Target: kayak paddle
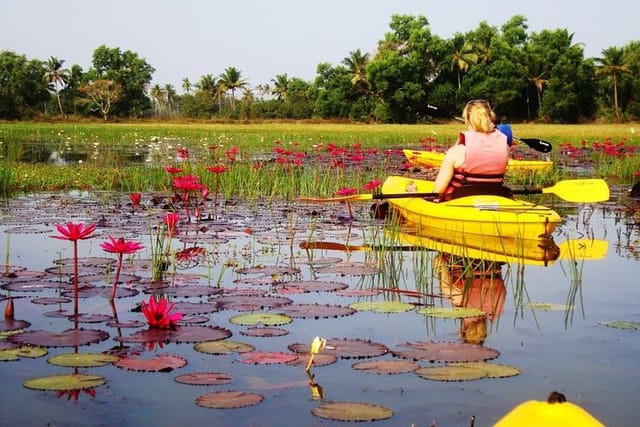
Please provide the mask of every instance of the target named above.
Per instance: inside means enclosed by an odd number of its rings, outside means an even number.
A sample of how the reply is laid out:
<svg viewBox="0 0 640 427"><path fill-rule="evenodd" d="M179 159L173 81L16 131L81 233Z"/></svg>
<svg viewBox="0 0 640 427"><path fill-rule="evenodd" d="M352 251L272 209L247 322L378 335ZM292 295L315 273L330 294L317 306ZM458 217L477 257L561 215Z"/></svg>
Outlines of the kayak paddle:
<svg viewBox="0 0 640 427"><path fill-rule="evenodd" d="M554 194L566 201L577 203L586 203L607 201L609 198L609 188L605 181L601 179L575 179L559 181L553 186L541 188L529 188L512 190L512 194ZM416 198L437 197L440 193L421 193L416 192L412 193L367 194L357 194L353 195L324 198L304 197L297 199L306 202L337 202L360 201L379 200L399 198Z"/></svg>
<svg viewBox="0 0 640 427"><path fill-rule="evenodd" d="M513 139L520 141L524 143L531 148L539 152L548 153L552 151L552 144L549 142L541 139L535 138L521 138L512 134ZM438 112L444 115L450 116L459 121L465 122L463 118L449 114L443 111L438 107L427 103L427 108Z"/></svg>

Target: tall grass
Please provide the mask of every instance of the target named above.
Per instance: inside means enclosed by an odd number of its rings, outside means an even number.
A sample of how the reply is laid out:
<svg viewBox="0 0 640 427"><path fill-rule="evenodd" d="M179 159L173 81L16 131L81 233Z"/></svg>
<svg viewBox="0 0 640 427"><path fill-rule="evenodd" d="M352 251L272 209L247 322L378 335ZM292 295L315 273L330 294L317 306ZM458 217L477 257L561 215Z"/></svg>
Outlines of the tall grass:
<svg viewBox="0 0 640 427"><path fill-rule="evenodd" d="M0 191L3 196L18 192L53 191L81 188L85 189L127 191L163 191L168 188L169 180L163 170L164 166L177 163L176 148L188 148L193 169L207 185L213 183L213 176L205 170L205 166L225 161L225 150L238 149L239 156L233 167L220 176L220 192L223 197L266 198L292 198L299 195L330 195L343 186L357 188L372 179L384 179L386 175L401 173L400 164L389 160L388 153L403 148L425 149L436 146L443 149L452 144L461 128L459 123L431 125L300 124L296 123L234 124L183 124L151 123L109 124L79 123L0 123L0 157L4 162L0 174ZM640 147L640 140L634 128L628 125L544 125L518 124L513 126L515 135L545 139L555 146L550 158L558 163L567 158L566 145L590 147L605 140L628 147ZM601 151L587 151L583 160L590 163L594 175L624 183L633 182L640 167L640 157L632 151L623 156L614 156ZM347 167L332 167L314 160L319 153L326 153L329 146L345 147L349 150L376 150L364 164ZM507 178L512 185L541 185L576 175L574 171L557 167L545 173L510 173ZM304 164L297 166L276 164L275 148L304 154ZM45 163L52 150L67 156L75 155L73 164L58 166ZM128 161L133 159L139 163L131 165Z"/></svg>

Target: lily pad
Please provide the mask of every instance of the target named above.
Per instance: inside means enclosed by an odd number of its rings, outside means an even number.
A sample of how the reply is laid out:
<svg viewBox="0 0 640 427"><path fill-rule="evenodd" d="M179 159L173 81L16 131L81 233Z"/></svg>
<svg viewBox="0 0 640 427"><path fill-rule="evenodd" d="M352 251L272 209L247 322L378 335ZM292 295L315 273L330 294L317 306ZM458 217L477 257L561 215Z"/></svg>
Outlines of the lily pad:
<svg viewBox="0 0 640 427"><path fill-rule="evenodd" d="M453 307L425 307L416 311L420 314L423 314L427 316L441 318L464 318L473 317L484 316L487 314L483 311L475 308Z"/></svg>
<svg viewBox="0 0 640 427"><path fill-rule="evenodd" d="M538 311L561 311L572 310L574 306L563 305L565 304L547 303L541 303L543 302L533 303L529 303L523 304L523 307Z"/></svg>
<svg viewBox="0 0 640 427"><path fill-rule="evenodd" d="M255 405L263 401L264 397L259 394L251 392L233 391L218 391L202 395L196 398L196 405L207 408L224 409L229 409L245 407Z"/></svg>
<svg viewBox="0 0 640 427"><path fill-rule="evenodd" d="M293 318L313 318L317 319L324 318L337 318L351 315L356 313L355 308L337 305L305 304L293 304L284 306L273 310L284 314Z"/></svg>
<svg viewBox="0 0 640 427"><path fill-rule="evenodd" d="M265 327L253 326L239 332L241 335L255 337L270 337L283 336L289 334L288 330L282 328L270 327Z"/></svg>
<svg viewBox="0 0 640 427"><path fill-rule="evenodd" d="M114 365L120 368L136 371L153 372L169 372L175 369L181 368L187 365L187 360L183 357L175 355L164 354L162 355L158 355L150 359L145 359L133 356L120 358Z"/></svg>
<svg viewBox="0 0 640 427"><path fill-rule="evenodd" d="M469 381L484 378L488 375L484 370L462 365L443 365L445 366L423 367L418 369L414 372L422 378L437 381Z"/></svg>
<svg viewBox="0 0 640 427"><path fill-rule="evenodd" d="M194 345L194 350L204 353L218 355L226 355L234 353L240 353L249 352L255 350L255 347L249 344L234 341L222 340L214 341L201 342Z"/></svg>
<svg viewBox="0 0 640 427"><path fill-rule="evenodd" d="M324 353L314 354L313 362L313 366L324 366L329 365L334 363L339 359L334 355ZM299 352L296 359L291 361L292 362L287 362L287 365L297 366L301 366L306 367L312 354L308 353L304 354Z"/></svg>
<svg viewBox="0 0 640 427"><path fill-rule="evenodd" d="M408 350L392 350L394 356L415 360L422 360L432 362L461 362L484 361L493 359L499 356L499 352L491 348L469 343L451 342L409 342L401 346Z"/></svg>
<svg viewBox="0 0 640 427"><path fill-rule="evenodd" d="M293 353L275 352L253 351L250 352L242 353L239 361L246 364L284 364L289 363L297 359L298 355Z"/></svg>
<svg viewBox="0 0 640 427"><path fill-rule="evenodd" d="M412 372L420 367L418 364L412 361L404 360L377 360L375 361L369 361L359 362L352 365L352 368L356 370L374 374L398 374Z"/></svg>
<svg viewBox="0 0 640 427"><path fill-rule="evenodd" d="M220 309L224 309L244 311L252 311L264 309L271 309L293 303L292 299L276 296L252 296L238 295L236 296L228 296L216 297L211 300L212 301L219 305Z"/></svg>
<svg viewBox="0 0 640 427"><path fill-rule="evenodd" d="M192 385L219 385L226 384L232 382L233 378L231 375L225 373L219 372L194 372L192 373L188 373L177 376L173 379L178 383Z"/></svg>
<svg viewBox="0 0 640 427"><path fill-rule="evenodd" d="M382 420L392 417L393 413L390 409L380 406L367 403L353 402L322 402L320 406L312 409L311 412L314 416L322 418L340 421L361 422Z"/></svg>
<svg viewBox="0 0 640 427"><path fill-rule="evenodd" d="M640 322L626 321L600 321L599 324L603 326L620 329L635 330L640 329Z"/></svg>
<svg viewBox="0 0 640 427"><path fill-rule="evenodd" d="M230 323L238 325L250 326L255 325L278 326L291 323L293 319L291 317L284 314L260 313L254 313L250 314L246 314L234 316L228 319Z"/></svg>
<svg viewBox="0 0 640 427"><path fill-rule="evenodd" d="M412 310L416 307L414 305L407 303L403 303L399 301L365 301L351 304L348 306L358 311L371 311L381 313L396 313L407 312Z"/></svg>
<svg viewBox="0 0 640 427"><path fill-rule="evenodd" d="M329 266L325 266L314 269L317 273L330 274L335 274L343 276L365 276L376 275L380 273L380 269L377 267L362 263L348 263L344 264L336 264Z"/></svg>
<svg viewBox="0 0 640 427"><path fill-rule="evenodd" d="M117 361L119 357L112 355L100 353L66 353L53 356L46 361L52 365L70 367L97 367L106 365Z"/></svg>
<svg viewBox="0 0 640 427"><path fill-rule="evenodd" d="M285 289L292 288L299 289L302 293L317 292L332 292L347 289L348 287L347 283L338 282L334 282L311 280L307 280L303 281L290 281L278 284L278 286Z"/></svg>
<svg viewBox="0 0 640 427"><path fill-rule="evenodd" d="M24 320L20 320L8 319L0 319L0 332L16 331L19 330L24 329L30 326L32 324L29 322Z"/></svg>
<svg viewBox="0 0 640 427"><path fill-rule="evenodd" d="M181 343L190 343L221 340L230 337L232 334L230 330L219 326L195 325L185 325L177 327L177 329L171 331L168 338L168 342Z"/></svg>
<svg viewBox="0 0 640 427"><path fill-rule="evenodd" d="M106 340L109 336L107 332L100 330L78 328L80 329L71 329L57 333L40 330L32 331L28 331L13 335L8 338L10 341L22 344L45 347L70 347L81 346Z"/></svg>
<svg viewBox="0 0 640 427"><path fill-rule="evenodd" d="M504 378L519 375L520 371L518 368L502 364L498 364L482 361L477 362L455 363L449 364L449 366L458 366L471 367L471 368L483 370L488 378Z"/></svg>
<svg viewBox="0 0 640 427"><path fill-rule="evenodd" d="M23 384L26 388L38 390L57 391L61 391L83 389L93 388L105 384L105 379L101 376L85 374L69 374L65 375L57 375L37 378L30 380L28 380Z"/></svg>
<svg viewBox="0 0 640 427"><path fill-rule="evenodd" d="M333 355L337 357L346 359L353 358L364 358L380 356L386 354L389 350L385 345L367 340L359 339L349 339L331 338L326 341L326 346L322 353ZM288 346L289 350L299 353L307 353L309 350L309 344L296 343Z"/></svg>
<svg viewBox="0 0 640 427"><path fill-rule="evenodd" d="M0 361L13 361L18 360L21 358L36 358L41 357L47 354L49 352L44 348L40 347L26 346L21 346L15 348L0 350Z"/></svg>

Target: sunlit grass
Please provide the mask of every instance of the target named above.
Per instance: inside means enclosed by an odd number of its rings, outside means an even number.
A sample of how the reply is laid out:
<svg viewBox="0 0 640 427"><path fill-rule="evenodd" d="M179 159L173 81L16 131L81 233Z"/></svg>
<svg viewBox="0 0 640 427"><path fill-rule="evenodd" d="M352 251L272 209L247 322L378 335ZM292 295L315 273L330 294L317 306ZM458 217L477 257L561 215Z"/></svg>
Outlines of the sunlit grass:
<svg viewBox="0 0 640 427"><path fill-rule="evenodd" d="M185 167L185 163L179 163L175 150L183 148L189 151L189 173L197 174L207 186L213 184L213 175L205 170L206 166L228 162L224 153L231 149L237 150L237 157L226 172L220 175L219 190L221 197L259 198L294 198L300 195L326 196L343 187L359 188L371 179L384 179L387 175L401 173L400 165L390 163L386 153L404 148L424 149L428 146L439 145L444 148L452 144L461 129L460 123L429 125L388 125L277 123L250 124L158 123L108 124L86 123L0 123L0 193L5 196L13 193L78 189L120 191L167 191L171 181L162 168L169 165ZM575 162L588 162L595 176L625 184L633 183L640 169L640 156L634 151L640 144L634 125L559 125L513 124L514 133L521 138L539 138L551 142L555 147L549 158L557 163L571 159L576 154ZM540 173L508 173L509 186L534 186L550 184L565 178L574 178L571 172L558 166L549 171ZM327 156L328 149L333 146L345 148L347 155L359 150L369 154L362 166L333 166L314 161L317 155ZM54 148L57 153L75 157L71 165L59 166L46 163ZM276 149L286 153L297 153L298 165L278 163ZM607 142L622 149L614 153L598 148ZM139 164L132 166L124 163L135 158ZM581 151L577 154L566 147L580 147ZM26 163L23 158L38 159ZM336 156L336 163L345 160ZM531 152L541 158L545 156Z"/></svg>

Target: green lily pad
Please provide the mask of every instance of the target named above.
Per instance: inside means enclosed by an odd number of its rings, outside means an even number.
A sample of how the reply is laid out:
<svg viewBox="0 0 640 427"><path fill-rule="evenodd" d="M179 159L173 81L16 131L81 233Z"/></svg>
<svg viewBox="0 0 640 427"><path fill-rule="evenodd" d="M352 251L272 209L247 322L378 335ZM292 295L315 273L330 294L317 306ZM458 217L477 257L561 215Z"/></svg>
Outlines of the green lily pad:
<svg viewBox="0 0 640 427"><path fill-rule="evenodd" d="M482 361L475 362L453 363L448 366L463 367L468 367L481 370L485 372L488 378L504 378L519 375L520 371L519 369L511 366L500 364L491 363Z"/></svg>
<svg viewBox="0 0 640 427"><path fill-rule="evenodd" d="M96 375L80 374L69 374L65 375L57 375L37 378L25 381L24 387L37 390L57 391L61 391L92 388L103 385L106 381L104 377Z"/></svg>
<svg viewBox="0 0 640 427"><path fill-rule="evenodd" d="M253 313L251 314L245 314L234 316L228 319L230 323L238 325L251 326L255 325L276 326L287 324L292 322L293 319L289 316L282 314L260 313Z"/></svg>
<svg viewBox="0 0 640 427"><path fill-rule="evenodd" d="M2 350L0 352L0 361L12 361L19 360L19 358L36 358L41 357L47 354L49 352L44 348L40 347L28 346L21 346L19 347L10 349Z"/></svg>
<svg viewBox="0 0 640 427"><path fill-rule="evenodd" d="M217 341L209 341L198 343L193 346L194 350L204 353L218 355L226 355L234 353L243 353L252 351L256 349L252 345L240 342L225 340L219 340Z"/></svg>
<svg viewBox="0 0 640 427"><path fill-rule="evenodd" d="M600 321L599 324L603 326L611 327L612 328L632 330L636 330L640 329L640 322L626 321Z"/></svg>
<svg viewBox="0 0 640 427"><path fill-rule="evenodd" d="M426 307L418 310L417 313L432 317L445 318L463 318L483 316L487 314L483 311L475 308L451 307L453 308L445 307Z"/></svg>
<svg viewBox="0 0 640 427"><path fill-rule="evenodd" d="M568 306L563 304L547 303L543 303L531 303L523 304L523 307L528 308L539 311L559 311L572 310L574 306Z"/></svg>
<svg viewBox="0 0 640 427"><path fill-rule="evenodd" d="M361 422L381 420L389 418L394 414L390 409L380 406L367 403L355 402L324 402L319 406L312 409L311 413L315 416L322 418L340 421Z"/></svg>
<svg viewBox="0 0 640 427"><path fill-rule="evenodd" d="M415 371L416 374L422 378L437 381L469 381L484 378L488 375L484 370L475 368L470 366L458 365L443 365L445 366L426 367L420 368Z"/></svg>
<svg viewBox="0 0 640 427"><path fill-rule="evenodd" d="M100 353L65 353L53 356L48 359L48 363L58 366L73 367L97 367L106 365L115 362L120 358L118 356Z"/></svg>
<svg viewBox="0 0 640 427"><path fill-rule="evenodd" d="M371 311L381 313L396 313L407 312L412 310L416 307L413 305L408 303L404 303L397 301L373 301L369 302L365 301L366 302L359 302L351 304L348 306L354 309L360 311Z"/></svg>

